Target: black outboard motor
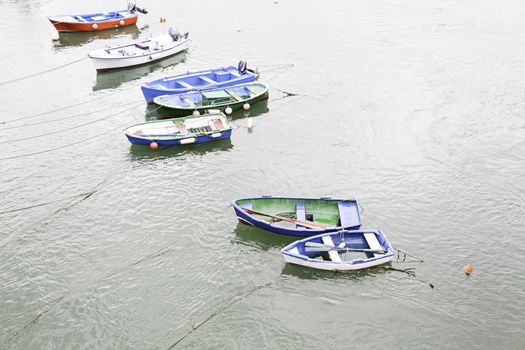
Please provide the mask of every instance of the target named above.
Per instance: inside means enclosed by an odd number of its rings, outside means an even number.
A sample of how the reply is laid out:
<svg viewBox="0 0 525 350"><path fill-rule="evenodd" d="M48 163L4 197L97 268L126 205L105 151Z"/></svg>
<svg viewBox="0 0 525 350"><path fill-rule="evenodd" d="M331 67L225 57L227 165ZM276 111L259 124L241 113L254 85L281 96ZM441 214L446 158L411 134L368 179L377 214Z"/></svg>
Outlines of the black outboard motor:
<svg viewBox="0 0 525 350"><path fill-rule="evenodd" d="M128 3L128 10L132 13L136 11L145 14L149 13L148 12L146 9L137 7L135 3Z"/></svg>
<svg viewBox="0 0 525 350"><path fill-rule="evenodd" d="M238 70L241 74L245 74L247 69L247 61L245 60L240 60L238 66Z"/></svg>

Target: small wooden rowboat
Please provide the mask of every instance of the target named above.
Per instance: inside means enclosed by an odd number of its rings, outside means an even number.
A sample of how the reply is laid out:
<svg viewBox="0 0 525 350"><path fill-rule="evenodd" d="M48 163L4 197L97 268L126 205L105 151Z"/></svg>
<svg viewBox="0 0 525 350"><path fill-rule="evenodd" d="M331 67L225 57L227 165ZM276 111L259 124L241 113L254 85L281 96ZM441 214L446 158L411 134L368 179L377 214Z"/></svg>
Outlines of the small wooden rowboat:
<svg viewBox="0 0 525 350"><path fill-rule="evenodd" d="M190 41L188 38L189 33L182 34L170 27L169 34L165 34L151 38L145 41L134 43L130 43L113 47L107 47L103 49L94 50L88 54L94 64L97 71L101 71L119 68L123 68L146 64L171 56L188 49L187 43Z"/></svg>
<svg viewBox="0 0 525 350"><path fill-rule="evenodd" d="M392 247L384 234L381 230L361 230L359 231L342 231L333 233L323 234L311 237L293 243L280 250L286 262L313 268L325 270L340 271L357 270L379 265L389 262L394 259L394 251Z"/></svg>
<svg viewBox="0 0 525 350"><path fill-rule="evenodd" d="M135 24L137 22L138 12L145 14L148 12L144 9L139 8L135 5L130 3L127 10L122 10L102 13L98 13L75 15L61 15L49 16L48 18L58 32L79 32L96 31L121 27Z"/></svg>
<svg viewBox="0 0 525 350"><path fill-rule="evenodd" d="M235 200L232 204L239 221L249 224L274 233L293 236L312 236L324 233L338 231L345 229L356 230L360 228L361 224L357 201L353 199L333 199L329 197L313 198L294 198L263 196Z"/></svg>
<svg viewBox="0 0 525 350"><path fill-rule="evenodd" d="M258 73L247 68L246 61L240 61L238 67L232 66L207 70L203 71L189 72L155 80L144 84L140 87L147 102L151 103L155 97L170 94L174 94L213 88L231 86L243 83L253 82L257 79Z"/></svg>
<svg viewBox="0 0 525 350"><path fill-rule="evenodd" d="M215 112L197 117L177 118L165 120L156 120L138 124L127 127L124 131L128 139L132 144L145 145L149 145L154 141L160 146L171 146L206 142L228 138L231 136L232 127L223 113Z"/></svg>
<svg viewBox="0 0 525 350"><path fill-rule="evenodd" d="M154 98L153 102L158 105L168 110L175 115L188 115L196 110L202 113L209 109L218 109L222 111L229 107L233 110L241 109L245 103L252 105L257 102L264 100L268 98L268 86L260 82L252 82L233 86L216 88L171 95L165 95Z"/></svg>

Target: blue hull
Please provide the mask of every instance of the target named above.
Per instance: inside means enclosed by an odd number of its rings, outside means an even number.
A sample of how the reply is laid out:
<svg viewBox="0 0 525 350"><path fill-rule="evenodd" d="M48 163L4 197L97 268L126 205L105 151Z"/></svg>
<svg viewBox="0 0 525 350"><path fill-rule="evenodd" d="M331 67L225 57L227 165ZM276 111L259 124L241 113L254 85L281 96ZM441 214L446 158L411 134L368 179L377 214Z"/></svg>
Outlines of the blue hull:
<svg viewBox="0 0 525 350"><path fill-rule="evenodd" d="M155 97L205 89L220 87L226 87L244 83L252 82L257 79L257 74L250 71L241 74L236 67L230 66L231 67L213 69L204 71L190 72L156 80L143 84L141 87L146 102L151 103Z"/></svg>
<svg viewBox="0 0 525 350"><path fill-rule="evenodd" d="M358 230L361 226L361 222L357 208L357 201L353 199L333 199L328 197L314 198L293 198L287 197L285 199L302 200L306 200L317 199L329 201L339 201L341 202L352 203L355 208L355 211L353 220L349 221L347 225L341 225L323 229L313 229L301 227L281 227L273 225L266 221L258 219L258 218L242 209L236 202L245 199L241 199L231 202L238 220L244 223L255 226L264 230L278 234L290 236L303 237L308 237L326 233L335 232L343 230ZM284 198L286 197L281 197L264 196L251 199L264 198Z"/></svg>
<svg viewBox="0 0 525 350"><path fill-rule="evenodd" d="M129 135L126 135L130 143L138 145L149 145L153 142L155 142L160 146L175 146L187 144L194 144L207 142L225 139L230 138L232 130L221 131L221 136L217 137L212 137L208 135L195 136L195 141L191 143L180 143L184 140L183 138L179 139L164 140L160 139L153 139L149 140L141 138L137 138Z"/></svg>

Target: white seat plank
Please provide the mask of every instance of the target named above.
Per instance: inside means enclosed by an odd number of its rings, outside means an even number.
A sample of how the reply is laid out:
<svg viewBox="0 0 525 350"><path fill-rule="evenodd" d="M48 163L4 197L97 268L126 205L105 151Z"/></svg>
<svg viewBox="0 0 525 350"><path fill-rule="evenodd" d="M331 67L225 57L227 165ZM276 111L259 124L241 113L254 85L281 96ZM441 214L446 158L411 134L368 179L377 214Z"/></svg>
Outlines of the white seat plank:
<svg viewBox="0 0 525 350"><path fill-rule="evenodd" d="M340 262L342 261L340 256L337 250L331 250L328 252L331 260L335 262ZM331 237L332 236L323 236L322 239L324 245L328 246L335 247L335 245Z"/></svg>

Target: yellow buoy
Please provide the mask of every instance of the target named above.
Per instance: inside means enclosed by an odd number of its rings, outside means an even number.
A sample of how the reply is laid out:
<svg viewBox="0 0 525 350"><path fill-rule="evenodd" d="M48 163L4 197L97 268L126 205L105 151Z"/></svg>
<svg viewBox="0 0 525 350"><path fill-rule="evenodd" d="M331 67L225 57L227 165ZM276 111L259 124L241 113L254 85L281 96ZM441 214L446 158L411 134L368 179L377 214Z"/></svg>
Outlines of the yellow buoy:
<svg viewBox="0 0 525 350"><path fill-rule="evenodd" d="M155 151L156 150L158 149L158 144L155 142L151 142L150 145L151 150Z"/></svg>
<svg viewBox="0 0 525 350"><path fill-rule="evenodd" d="M471 265L470 263L466 265L463 269L464 273L468 276L473 272L473 268L472 263Z"/></svg>

